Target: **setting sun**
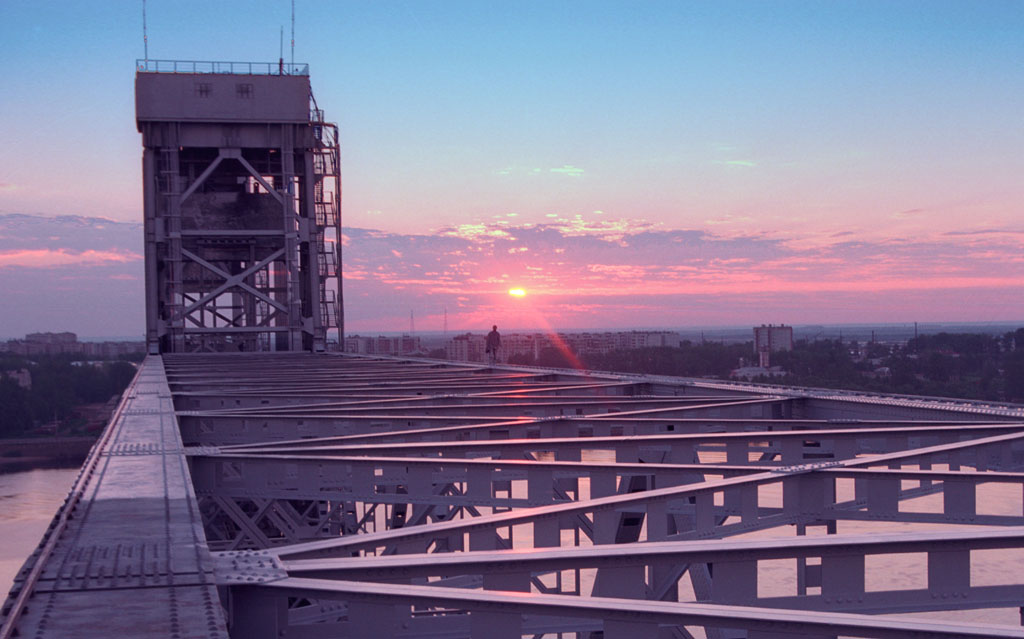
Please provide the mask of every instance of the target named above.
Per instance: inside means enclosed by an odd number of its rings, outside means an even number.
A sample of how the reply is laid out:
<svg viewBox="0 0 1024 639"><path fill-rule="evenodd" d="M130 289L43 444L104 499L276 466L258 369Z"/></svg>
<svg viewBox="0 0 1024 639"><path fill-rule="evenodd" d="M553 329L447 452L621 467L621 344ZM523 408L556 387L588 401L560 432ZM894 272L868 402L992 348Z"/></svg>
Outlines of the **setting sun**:
<svg viewBox="0 0 1024 639"><path fill-rule="evenodd" d="M526 295L525 289L519 288L513 288L508 291L509 295L518 297L522 297Z"/></svg>

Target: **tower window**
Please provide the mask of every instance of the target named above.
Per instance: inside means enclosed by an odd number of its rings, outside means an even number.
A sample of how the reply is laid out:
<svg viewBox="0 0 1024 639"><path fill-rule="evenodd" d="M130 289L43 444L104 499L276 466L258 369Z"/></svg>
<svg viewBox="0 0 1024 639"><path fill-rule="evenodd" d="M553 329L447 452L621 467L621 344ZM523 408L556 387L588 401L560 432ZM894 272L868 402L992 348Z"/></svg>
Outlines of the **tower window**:
<svg viewBox="0 0 1024 639"><path fill-rule="evenodd" d="M205 98L210 96L211 92L211 83L195 83L195 92L196 96Z"/></svg>
<svg viewBox="0 0 1024 639"><path fill-rule="evenodd" d="M253 98L253 85L246 83L240 83L236 85L236 93L238 98Z"/></svg>

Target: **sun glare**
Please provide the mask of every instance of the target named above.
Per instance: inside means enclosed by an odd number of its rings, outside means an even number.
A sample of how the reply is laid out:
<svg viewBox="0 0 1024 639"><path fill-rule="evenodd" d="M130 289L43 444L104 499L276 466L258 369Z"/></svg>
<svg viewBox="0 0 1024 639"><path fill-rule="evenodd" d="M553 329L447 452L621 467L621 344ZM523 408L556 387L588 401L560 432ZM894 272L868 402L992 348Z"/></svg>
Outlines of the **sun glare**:
<svg viewBox="0 0 1024 639"><path fill-rule="evenodd" d="M517 297L522 297L526 295L525 289L519 288L513 288L508 291L509 295Z"/></svg>

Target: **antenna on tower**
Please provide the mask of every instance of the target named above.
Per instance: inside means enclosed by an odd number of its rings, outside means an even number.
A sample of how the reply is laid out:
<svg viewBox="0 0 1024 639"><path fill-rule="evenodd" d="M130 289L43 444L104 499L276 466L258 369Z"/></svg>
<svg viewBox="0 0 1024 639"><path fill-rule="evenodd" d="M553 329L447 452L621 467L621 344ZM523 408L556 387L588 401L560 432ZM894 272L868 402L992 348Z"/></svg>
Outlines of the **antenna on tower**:
<svg viewBox="0 0 1024 639"><path fill-rule="evenodd" d="M293 67L295 63L294 51L295 47L295 0L291 0L291 59L290 63Z"/></svg>
<svg viewBox="0 0 1024 639"><path fill-rule="evenodd" d="M447 314L447 310L446 306L443 306L443 338L447 341L448 321Z"/></svg>
<svg viewBox="0 0 1024 639"><path fill-rule="evenodd" d="M283 24L280 28L279 47L279 75L284 75L283 72Z"/></svg>
<svg viewBox="0 0 1024 639"><path fill-rule="evenodd" d="M412 309L410 309L410 336L414 336L415 334L414 313Z"/></svg>
<svg viewBox="0 0 1024 639"><path fill-rule="evenodd" d="M143 30L144 50L144 58L148 68L148 39L147 30L146 7L146 0L143 0L142 5Z"/></svg>

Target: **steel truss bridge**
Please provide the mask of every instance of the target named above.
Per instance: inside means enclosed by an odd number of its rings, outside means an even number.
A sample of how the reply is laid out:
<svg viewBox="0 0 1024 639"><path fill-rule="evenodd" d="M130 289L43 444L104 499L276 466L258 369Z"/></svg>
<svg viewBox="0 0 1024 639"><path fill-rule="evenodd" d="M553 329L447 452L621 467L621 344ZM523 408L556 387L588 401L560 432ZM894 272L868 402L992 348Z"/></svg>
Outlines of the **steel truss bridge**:
<svg viewBox="0 0 1024 639"><path fill-rule="evenodd" d="M319 638L340 637L520 638L527 637L627 638L934 637L1024 637L1016 615L1024 603L1024 410L1015 406L654 377L321 354L150 355L141 368L35 553L28 559L3 607L1 637ZM1000 625L978 623L981 610L1001 610Z"/></svg>

